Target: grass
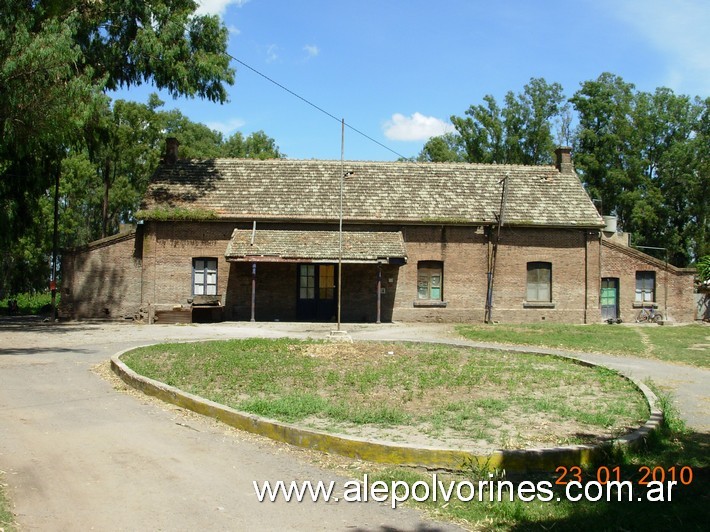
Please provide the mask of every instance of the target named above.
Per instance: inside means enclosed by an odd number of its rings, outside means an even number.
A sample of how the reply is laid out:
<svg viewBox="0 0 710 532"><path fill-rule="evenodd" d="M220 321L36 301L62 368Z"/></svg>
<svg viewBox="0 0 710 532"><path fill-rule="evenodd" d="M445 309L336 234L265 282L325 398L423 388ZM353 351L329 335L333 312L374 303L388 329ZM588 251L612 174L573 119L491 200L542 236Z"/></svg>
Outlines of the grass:
<svg viewBox="0 0 710 532"><path fill-rule="evenodd" d="M710 367L710 328L698 324L679 326L660 326L652 324L633 326L598 324L584 325L546 324L530 324L462 325L457 327L457 332L469 340L555 348L576 351L596 352L652 358L706 368Z"/></svg>
<svg viewBox="0 0 710 532"><path fill-rule="evenodd" d="M597 412L578 408L592 400L584 392L613 390L619 380L615 373L602 368L577 372L582 367L551 358L509 353L494 353L429 345L418 351L402 345L369 344L384 362L378 367L368 363L367 357L353 353L328 352L327 344L281 340L252 340L242 341L157 346L129 353L124 360L138 371L185 388L198 381L200 389L210 388L217 396L261 404L268 416L278 407L264 406L274 394L283 393L283 404L273 400L287 417L310 416L336 407L323 389L345 389L351 398L362 399L362 421L395 424L407 420L397 415L408 402L429 401L432 424L472 432L477 438L491 428L516 442L521 439L517 427L497 426L492 420L500 419L509 407L548 412L560 419L586 412L592 424L603 425L630 406L620 399L611 399ZM706 530L710 488L708 469L710 435L687 431L667 395L654 390L660 399L665 418L662 428L650 435L639 449L609 448L599 462L583 473L583 481L595 480L600 467L618 468L620 480L631 480L636 491L645 468L693 468L692 484L675 488L672 502L567 502L560 487L555 488L553 501L460 502L444 500L406 503L428 512L433 518L452 520L474 530ZM633 328L602 327L583 330L556 328L552 347L638 354L638 335ZM707 328L648 328L652 346L686 360L684 350L704 336ZM373 481L431 482L431 473L359 463L358 476L365 474ZM532 332L516 326L519 343L551 346L550 339L536 327ZM459 472L438 476L443 480L490 480L481 468L463 467ZM556 474L552 472L500 477L517 485L523 481L556 480ZM376 406L388 405L389 411L364 414L367 396L377 397ZM440 388L446 399L434 404L427 395L426 388ZM483 328L487 341L511 341L510 337L490 335L495 327ZM546 397L540 390L562 390L565 400ZM386 402L377 394L380 387L389 387L391 394ZM487 385L501 393L474 394ZM302 386L302 393L293 393L295 386ZM195 366L203 368L193 374L189 369ZM262 401L246 398L255 393ZM462 399L465 389L471 400Z"/></svg>
<svg viewBox="0 0 710 532"><path fill-rule="evenodd" d="M0 315L8 315L8 303L11 298L17 300L18 310L17 315L36 315L46 311L49 312L47 309L51 302L51 292L41 292L39 293L26 293L14 295L0 300ZM58 290L55 302L59 305L60 299Z"/></svg>
<svg viewBox="0 0 710 532"><path fill-rule="evenodd" d="M563 359L519 353L496 352L431 344L392 344L380 343L336 344L312 341L251 339L189 344L166 344L138 349L124 355L123 361L139 373L240 410L283 421L300 423L325 430L354 433L363 425L437 439L448 437L486 441L487 448L558 444L573 441L594 442L623 433L645 421L649 411L642 396L629 382L608 370L583 366ZM508 427L522 424L526 425L511 438Z"/></svg>
<svg viewBox="0 0 710 532"><path fill-rule="evenodd" d="M12 532L16 530L14 517L10 510L10 504L5 495L4 488L2 482L2 477L0 474L0 531L7 532Z"/></svg>
<svg viewBox="0 0 710 532"><path fill-rule="evenodd" d="M635 496L641 493L639 482L648 469L660 468L665 472L687 466L693 469L693 479L691 484L674 486L672 500L663 502L634 501L612 502L567 501L561 486L556 487L552 502L518 500L489 502L487 491L482 502L477 499L466 503L455 500L448 502L442 500L406 503L424 510L435 518L453 520L477 530L572 530L576 531L623 530L706 530L710 487L709 465L710 435L689 432L680 420L668 397L661 394L665 418L662 428L651 435L642 448L634 450L610 449L604 458L583 473L583 482L597 479L597 472L605 467L612 471L618 466L619 478L633 482ZM362 473L367 473L371 483L379 480L390 484L394 481L406 481L410 486L419 481L431 484L432 474L423 474L410 469L366 467ZM474 468L466 468L451 476L438 475L443 482L468 480L477 485L478 480L489 480L488 476ZM515 485L525 480L534 482L546 480L554 483L558 475L552 474L529 475L506 478Z"/></svg>

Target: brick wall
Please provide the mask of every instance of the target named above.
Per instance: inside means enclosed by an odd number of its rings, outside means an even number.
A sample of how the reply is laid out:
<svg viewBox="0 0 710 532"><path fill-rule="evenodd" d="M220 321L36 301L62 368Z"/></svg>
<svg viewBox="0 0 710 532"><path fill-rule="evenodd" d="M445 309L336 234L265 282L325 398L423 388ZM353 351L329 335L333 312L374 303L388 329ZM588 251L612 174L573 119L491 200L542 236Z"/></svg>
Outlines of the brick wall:
<svg viewBox="0 0 710 532"><path fill-rule="evenodd" d="M225 295L227 288L229 265L224 257L225 250L235 225L226 223L171 222L169 223L146 223L143 247L143 307L151 305L158 310L168 310L178 306L189 307L192 299L192 276L193 258L217 258L218 270L218 295Z"/></svg>
<svg viewBox="0 0 710 532"><path fill-rule="evenodd" d="M483 320L486 293L487 247L483 230L471 227L423 226L406 226L403 230L408 258L407 265L400 267L393 316L394 321L456 321L467 322ZM417 300L418 265L419 261L437 261L443 263L443 277L442 298L447 306L441 307L428 305Z"/></svg>
<svg viewBox="0 0 710 532"><path fill-rule="evenodd" d="M496 322L527 322L548 321L581 323L599 320L599 237L597 231L541 229L503 228L498 252L494 281L492 318ZM486 235L482 228L454 227L443 228L423 227L409 228L405 231L408 262L400 271L400 279L395 306L394 319L405 321L440 321L479 322L484 320L486 299L489 248ZM429 306L416 306L417 288L417 262L430 260L443 261L445 307ZM527 281L527 263L534 261L550 262L552 269L552 301L550 305L537 306L525 304Z"/></svg>
<svg viewBox="0 0 710 532"><path fill-rule="evenodd" d="M654 305L669 321L690 322L695 319L694 280L695 270L677 268L647 255L635 249L603 240L601 278L615 278L619 280L619 296L620 318L626 322L634 322L642 305L636 302L636 271L654 271L656 284Z"/></svg>
<svg viewBox="0 0 710 532"><path fill-rule="evenodd" d="M95 242L88 246L64 254L62 258L62 272L60 316L74 319L91 318L108 318L115 319L132 318L139 313L141 298L141 273L140 238L136 238L136 232L132 231Z"/></svg>
<svg viewBox="0 0 710 532"><path fill-rule="evenodd" d="M201 257L217 259L218 269L218 293L224 306L226 319L247 320L251 318L251 263L228 263L223 255L234 228L250 229L252 225L223 222L172 222L168 223L146 223L143 234L131 243L120 241L87 250L83 259L90 267L76 272L100 271L100 277L123 275L123 284L112 282L126 298L109 289L80 310L85 315L96 314L102 308L108 308L110 316L141 309L168 310L178 307L188 308L192 299L192 260ZM527 322L552 321L578 323L599 321L600 246L598 232L579 230L504 228L499 246L494 286L493 320L504 322ZM404 266L382 265L381 321L414 321L482 322L485 314L489 247L487 235L483 228L450 226L358 226L357 230L403 231L409 261ZM255 317L259 321L298 319L297 302L298 264L261 262L257 264ZM342 321L375 322L377 315L377 264L344 264L342 290ZM526 305L527 263L533 261L549 262L552 266L552 303L542 306ZM418 265L419 261L437 261L443 265L443 301L438 304L422 304L417 298ZM260 224L259 229L286 229L294 225ZM91 286L84 272L85 296L90 301ZM330 229L334 226L312 225L301 228ZM135 254L139 247L142 260Z"/></svg>

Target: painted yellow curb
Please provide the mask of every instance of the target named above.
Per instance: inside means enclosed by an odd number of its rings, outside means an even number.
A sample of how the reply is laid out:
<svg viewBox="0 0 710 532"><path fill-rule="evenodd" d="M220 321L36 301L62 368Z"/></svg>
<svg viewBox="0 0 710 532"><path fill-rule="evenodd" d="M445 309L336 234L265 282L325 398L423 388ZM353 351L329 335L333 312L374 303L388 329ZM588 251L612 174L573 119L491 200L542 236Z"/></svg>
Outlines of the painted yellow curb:
<svg viewBox="0 0 710 532"><path fill-rule="evenodd" d="M657 398L651 390L643 384L621 374L632 383L645 395L651 414L647 422L636 430L624 436L601 445L574 445L549 448L531 448L520 450L498 450L484 456L464 450L414 446L372 441L359 438L342 436L304 428L242 412L186 392L136 373L120 360L121 355L136 348L130 348L115 354L111 359L111 368L125 383L141 391L164 401L218 420L232 427L296 446L378 463L406 466L421 467L433 470L457 471L469 467L510 472L552 472L559 466L590 465L596 456L600 455L608 445L632 445L642 442L650 432L658 428L662 420ZM590 366L596 364L572 358L568 360Z"/></svg>

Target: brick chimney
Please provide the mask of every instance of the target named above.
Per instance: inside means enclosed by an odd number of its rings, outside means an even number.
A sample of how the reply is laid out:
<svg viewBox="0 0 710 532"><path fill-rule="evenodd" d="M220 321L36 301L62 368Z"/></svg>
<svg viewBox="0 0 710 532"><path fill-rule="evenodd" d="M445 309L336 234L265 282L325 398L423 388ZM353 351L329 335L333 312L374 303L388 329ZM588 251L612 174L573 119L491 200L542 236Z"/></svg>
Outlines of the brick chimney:
<svg viewBox="0 0 710 532"><path fill-rule="evenodd" d="M572 164L571 157L571 147L562 146L555 149L556 161L556 167L560 173L574 173L574 168Z"/></svg>
<svg viewBox="0 0 710 532"><path fill-rule="evenodd" d="M175 137L170 137L166 139L166 152L164 160L166 164L174 165L178 160L178 155L179 141Z"/></svg>

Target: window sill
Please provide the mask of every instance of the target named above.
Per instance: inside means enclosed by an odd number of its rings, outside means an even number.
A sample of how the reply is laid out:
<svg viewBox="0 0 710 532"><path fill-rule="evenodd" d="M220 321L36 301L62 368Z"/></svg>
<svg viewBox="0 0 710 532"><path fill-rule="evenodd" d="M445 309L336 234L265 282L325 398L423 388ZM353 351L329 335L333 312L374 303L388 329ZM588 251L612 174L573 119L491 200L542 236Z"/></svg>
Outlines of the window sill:
<svg viewBox="0 0 710 532"><path fill-rule="evenodd" d="M203 306L220 305L222 297L219 293L216 295L194 295L186 301L194 306Z"/></svg>
<svg viewBox="0 0 710 532"><path fill-rule="evenodd" d="M548 309L552 309L556 308L556 302L537 302L523 301L523 308L529 308Z"/></svg>
<svg viewBox="0 0 710 532"><path fill-rule="evenodd" d="M634 302L633 304L633 308L635 309L648 308L652 308L657 309L658 307L658 303L654 302Z"/></svg>
<svg viewBox="0 0 710 532"><path fill-rule="evenodd" d="M416 300L412 303L414 307L421 307L428 308L434 307L443 308L447 306L448 302L444 301L426 300Z"/></svg>

